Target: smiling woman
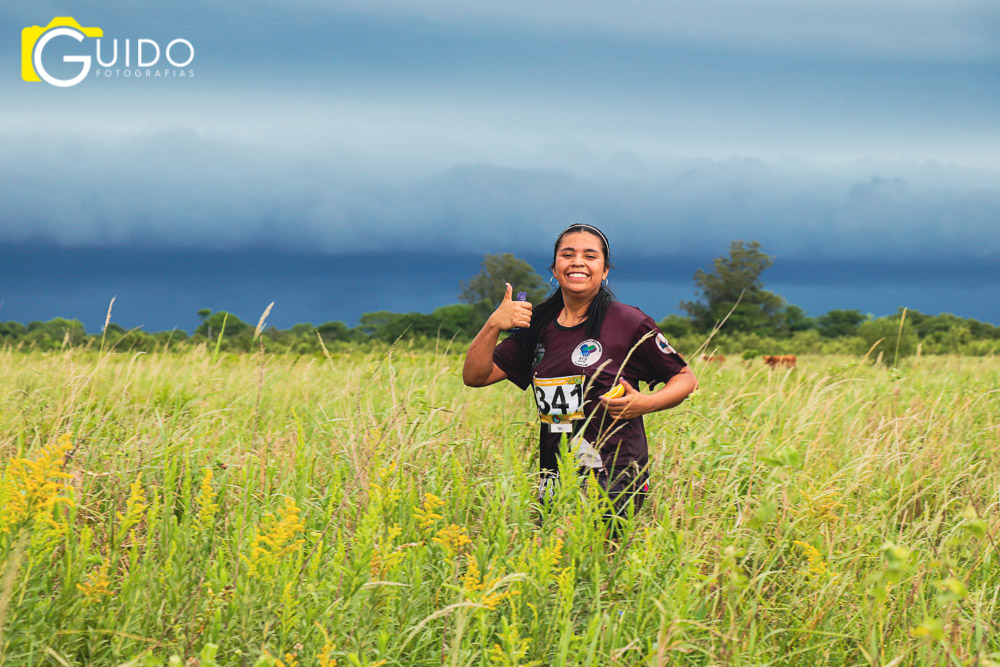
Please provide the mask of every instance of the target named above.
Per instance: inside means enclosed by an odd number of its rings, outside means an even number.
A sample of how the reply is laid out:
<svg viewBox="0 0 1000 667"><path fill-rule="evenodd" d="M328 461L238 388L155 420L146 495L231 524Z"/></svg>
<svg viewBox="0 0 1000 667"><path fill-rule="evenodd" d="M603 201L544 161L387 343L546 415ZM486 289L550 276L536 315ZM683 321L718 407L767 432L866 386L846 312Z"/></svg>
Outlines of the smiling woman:
<svg viewBox="0 0 1000 667"><path fill-rule="evenodd" d="M466 386L485 386L507 379L522 389L532 386L540 422L540 501L548 499L558 475L558 451L567 441L581 472L592 474L613 502L613 511L605 516L609 522L640 510L648 489L648 448L642 415L679 405L697 386L696 378L650 317L638 309L617 302L607 286L610 263L610 247L606 236L594 226L574 223L557 237L550 270L559 287L535 309L527 302L511 301L512 287L508 283L504 299L471 344L462 370ZM638 392L639 383L664 384L658 390L645 394ZM516 327L520 329L498 345L499 332Z"/></svg>

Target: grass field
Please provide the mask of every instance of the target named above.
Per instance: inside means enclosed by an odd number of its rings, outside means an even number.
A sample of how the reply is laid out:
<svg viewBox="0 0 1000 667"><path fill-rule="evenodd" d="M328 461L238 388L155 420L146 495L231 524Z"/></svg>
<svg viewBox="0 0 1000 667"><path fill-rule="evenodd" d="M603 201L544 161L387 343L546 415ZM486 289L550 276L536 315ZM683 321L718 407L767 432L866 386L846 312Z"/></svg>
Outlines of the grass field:
<svg viewBox="0 0 1000 667"><path fill-rule="evenodd" d="M798 370L770 370L736 360L696 368L702 386L694 397L674 410L646 418L653 458L652 496L620 545L606 544L599 524L600 500L567 475L545 525L536 528L533 501L537 453L531 398L507 383L479 391L462 387L459 355L402 349L313 357L214 354L210 349L158 354L0 352L0 664L449 665L674 665L1000 665L1000 362L995 358L920 357L891 370L847 357L800 357Z"/></svg>

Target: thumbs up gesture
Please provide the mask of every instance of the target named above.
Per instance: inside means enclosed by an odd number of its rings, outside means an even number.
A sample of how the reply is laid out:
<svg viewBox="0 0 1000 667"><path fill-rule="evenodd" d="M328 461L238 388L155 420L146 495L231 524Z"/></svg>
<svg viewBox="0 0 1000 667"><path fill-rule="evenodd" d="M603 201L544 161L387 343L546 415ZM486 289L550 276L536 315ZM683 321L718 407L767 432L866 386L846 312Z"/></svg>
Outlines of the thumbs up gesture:
<svg viewBox="0 0 1000 667"><path fill-rule="evenodd" d="M524 301L516 301L512 300L513 289L509 283L505 283L506 287L505 294L499 306L489 318L489 323L502 330L508 330L516 327L523 328L530 326L532 307L531 303Z"/></svg>

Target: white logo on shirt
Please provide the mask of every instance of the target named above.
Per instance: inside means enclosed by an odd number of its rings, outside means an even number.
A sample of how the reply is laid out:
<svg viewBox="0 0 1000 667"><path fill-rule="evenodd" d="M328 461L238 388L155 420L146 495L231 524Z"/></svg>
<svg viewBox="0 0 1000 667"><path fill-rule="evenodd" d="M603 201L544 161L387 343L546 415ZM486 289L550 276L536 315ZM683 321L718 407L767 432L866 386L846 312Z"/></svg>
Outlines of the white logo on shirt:
<svg viewBox="0 0 1000 667"><path fill-rule="evenodd" d="M665 337L662 333L658 333L655 339L658 348L665 354L674 354L676 353Z"/></svg>
<svg viewBox="0 0 1000 667"><path fill-rule="evenodd" d="M601 343L594 339L588 339L581 343L574 349L572 357L572 363L577 366L582 367L588 367L594 364L601 358L603 351Z"/></svg>

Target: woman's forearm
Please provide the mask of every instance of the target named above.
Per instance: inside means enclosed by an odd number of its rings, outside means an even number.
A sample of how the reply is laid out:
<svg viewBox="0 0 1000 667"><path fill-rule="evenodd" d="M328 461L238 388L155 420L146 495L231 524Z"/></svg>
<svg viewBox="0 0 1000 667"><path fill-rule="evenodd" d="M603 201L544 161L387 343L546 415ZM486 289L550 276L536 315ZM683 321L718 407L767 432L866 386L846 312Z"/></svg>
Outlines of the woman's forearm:
<svg viewBox="0 0 1000 667"><path fill-rule="evenodd" d="M488 320L470 345L465 358L462 373L463 381L467 386L476 387L485 386L503 378L492 379L495 367L493 360L493 351L499 339L500 329Z"/></svg>
<svg viewBox="0 0 1000 667"><path fill-rule="evenodd" d="M665 383L663 387L652 393L647 395L649 409L644 411L646 414L675 407L684 401L697 387L697 380L690 368L686 366L683 370Z"/></svg>

